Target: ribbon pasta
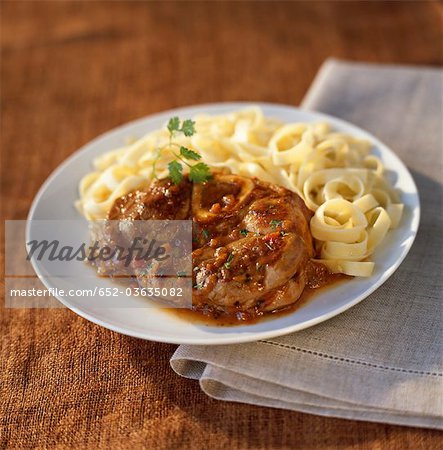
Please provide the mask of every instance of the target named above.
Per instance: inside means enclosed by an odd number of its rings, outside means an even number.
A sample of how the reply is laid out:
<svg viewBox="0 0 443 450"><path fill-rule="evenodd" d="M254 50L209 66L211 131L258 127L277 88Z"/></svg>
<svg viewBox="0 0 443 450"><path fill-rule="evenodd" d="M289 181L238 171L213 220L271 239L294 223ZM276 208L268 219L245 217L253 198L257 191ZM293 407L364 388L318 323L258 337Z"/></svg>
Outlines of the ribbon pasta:
<svg viewBox="0 0 443 450"><path fill-rule="evenodd" d="M320 261L327 266L330 271L355 276L371 276L375 264L368 259L383 240L388 230L398 226L403 212L403 207L398 194L385 178L383 162L371 152L371 143L348 134L331 131L329 123L296 123L284 124L276 120L265 117L259 107L254 107L218 116L202 115L195 117L197 133L190 137L178 135L174 141L198 152L206 163L213 168L222 168L236 174L254 177L283 186L299 194L314 213L311 223L311 231L315 241ZM172 149L168 147L169 137L168 131L164 128L152 132L122 147L103 154L94 160L94 171L84 176L79 185L79 199L76 203L77 208L89 220L104 219L115 199L135 189L147 186L152 182L154 161L159 178L167 175ZM158 148L163 149L159 156Z"/></svg>

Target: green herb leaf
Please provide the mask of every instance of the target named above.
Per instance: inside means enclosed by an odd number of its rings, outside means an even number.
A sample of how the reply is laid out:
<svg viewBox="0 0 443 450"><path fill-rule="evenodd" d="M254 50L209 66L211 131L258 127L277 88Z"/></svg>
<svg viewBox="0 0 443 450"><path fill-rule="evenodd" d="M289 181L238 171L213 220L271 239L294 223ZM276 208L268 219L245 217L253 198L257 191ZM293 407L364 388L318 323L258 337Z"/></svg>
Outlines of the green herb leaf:
<svg viewBox="0 0 443 450"><path fill-rule="evenodd" d="M208 240L209 236L209 231L205 229L203 229L201 233L204 239L207 240Z"/></svg>
<svg viewBox="0 0 443 450"><path fill-rule="evenodd" d="M178 116L171 117L167 124L167 128L170 134L169 139L169 144L158 148L157 155L153 163L153 176L157 179L156 170L156 165L161 156L161 152L167 147L174 147L179 148L179 154L173 152L176 158L168 164L169 176L176 185L182 181L183 177L183 167L182 163L189 167L189 181L196 183L201 183L209 180L212 176L209 167L204 163L200 162L194 165L189 164L186 160L193 161L198 161L202 158L200 154L173 141L175 132L181 132L186 136L191 136L196 132L195 127L195 123L192 119L187 119L181 122Z"/></svg>
<svg viewBox="0 0 443 450"><path fill-rule="evenodd" d="M247 231L249 230L243 229L241 231L240 229L240 234L243 236L247 236L249 232Z"/></svg>
<svg viewBox="0 0 443 450"><path fill-rule="evenodd" d="M183 121L182 126L180 130L181 131L183 132L185 136L192 136L195 132L195 123L194 121L190 119L187 119Z"/></svg>
<svg viewBox="0 0 443 450"><path fill-rule="evenodd" d="M229 253L229 254L225 263L224 262L224 267L228 269L231 267L231 263L234 257L234 254L233 253Z"/></svg>
<svg viewBox="0 0 443 450"><path fill-rule="evenodd" d="M201 183L209 180L212 176L209 167L204 163L201 162L196 164L190 168L189 177L190 181L197 183Z"/></svg>
<svg viewBox="0 0 443 450"><path fill-rule="evenodd" d="M278 227L282 225L282 220L271 220L270 223L271 228L274 230Z"/></svg>
<svg viewBox="0 0 443 450"><path fill-rule="evenodd" d="M194 151L191 150L183 146L181 146L180 149L180 155L189 160L199 160L201 159L201 155L200 155Z"/></svg>
<svg viewBox="0 0 443 450"><path fill-rule="evenodd" d="M178 131L180 128L180 122L179 118L175 116L170 119L167 126L168 131L172 134L174 131Z"/></svg>
<svg viewBox="0 0 443 450"><path fill-rule="evenodd" d="M181 181L183 178L183 168L181 164L175 160L174 160L169 163L168 164L169 175L172 180L174 184L178 185Z"/></svg>

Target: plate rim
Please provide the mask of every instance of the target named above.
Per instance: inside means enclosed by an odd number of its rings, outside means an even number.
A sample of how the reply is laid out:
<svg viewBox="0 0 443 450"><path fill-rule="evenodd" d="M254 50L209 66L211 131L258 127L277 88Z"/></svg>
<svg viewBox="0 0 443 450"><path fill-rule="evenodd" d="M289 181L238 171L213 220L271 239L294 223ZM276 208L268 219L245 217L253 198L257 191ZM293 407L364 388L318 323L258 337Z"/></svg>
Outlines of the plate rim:
<svg viewBox="0 0 443 450"><path fill-rule="evenodd" d="M120 132L125 128L131 127L148 120L154 120L167 119L172 114L194 114L187 112L191 109L208 109L224 107L234 110L248 107L275 108L307 113L316 115L320 119L328 120L344 127L351 126L363 134L368 135L375 146L381 147L403 167L409 176L417 201L414 207L417 216L412 218L410 232L410 238L397 259L378 281L352 300L340 307L299 324L292 325L272 330L244 333L234 336L217 335L205 337L176 339L166 336L160 336L126 328L102 320L74 305L64 298L56 296L57 300L69 309L81 317L107 329L129 336L162 343L200 345L221 345L254 342L288 334L306 329L335 317L359 303L369 296L387 281L395 272L404 260L412 247L420 227L421 215L421 205L419 192L414 179L408 168L394 151L370 132L346 120L318 111L286 104L268 102L232 101L188 105L161 111L126 122L100 134L77 149L54 169L45 180L35 195L28 213L25 233L27 242L31 231L30 225L42 197L54 179L75 160L81 157L89 151L90 147L110 135ZM41 282L48 288L53 287L32 259L31 264Z"/></svg>

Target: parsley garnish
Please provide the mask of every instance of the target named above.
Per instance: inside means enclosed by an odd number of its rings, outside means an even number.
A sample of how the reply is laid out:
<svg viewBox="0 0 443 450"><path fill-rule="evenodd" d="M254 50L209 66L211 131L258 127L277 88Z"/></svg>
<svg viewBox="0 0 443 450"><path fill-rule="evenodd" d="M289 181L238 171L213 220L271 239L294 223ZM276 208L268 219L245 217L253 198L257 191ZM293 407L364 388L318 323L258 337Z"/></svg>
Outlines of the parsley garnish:
<svg viewBox="0 0 443 450"><path fill-rule="evenodd" d="M173 131L179 131L180 127L180 121L178 117L172 117L169 121L167 127L168 131L172 134L175 132Z"/></svg>
<svg viewBox="0 0 443 450"><path fill-rule="evenodd" d="M234 254L233 253L229 253L229 254L225 263L224 262L224 266L227 270L228 269L231 267L231 263L234 257Z"/></svg>
<svg viewBox="0 0 443 450"><path fill-rule="evenodd" d="M189 178L192 182L197 183L201 183L209 180L212 176L209 168L205 163L201 162L191 166L190 167Z"/></svg>
<svg viewBox="0 0 443 450"><path fill-rule="evenodd" d="M205 229L203 229L201 233L204 239L207 240L208 240L209 236L209 231Z"/></svg>
<svg viewBox="0 0 443 450"><path fill-rule="evenodd" d="M187 159L192 160L199 160L201 159L201 155L183 146L181 146L180 149L180 155Z"/></svg>
<svg viewBox="0 0 443 450"><path fill-rule="evenodd" d="M170 162L169 161L168 166L169 174L174 184L179 184L183 177L183 168L181 164L176 160L174 160Z"/></svg>
<svg viewBox="0 0 443 450"><path fill-rule="evenodd" d="M243 229L241 231L240 229L240 234L243 236L247 236L249 232L247 231L249 230Z"/></svg>
<svg viewBox="0 0 443 450"><path fill-rule="evenodd" d="M189 119L183 121L182 128L179 130L183 132L185 136L192 136L195 132L195 122Z"/></svg>
<svg viewBox="0 0 443 450"><path fill-rule="evenodd" d="M179 117L175 116L168 121L167 128L171 135L172 135L176 132L181 132L186 136L192 136L195 132L195 123L193 120L187 119L182 122L180 128L180 121Z"/></svg>
<svg viewBox="0 0 443 450"><path fill-rule="evenodd" d="M271 228L274 230L278 227L281 226L282 222L282 220L271 220L270 223Z"/></svg>
<svg viewBox="0 0 443 450"><path fill-rule="evenodd" d="M182 133L186 136L189 137L195 134L195 121L188 119L182 121L177 117L173 117L168 121L167 128L169 132L169 144L158 149L157 156L153 164L153 174L156 179L156 164L160 156L162 150L167 147L174 147L178 148L178 153L172 152L176 159L175 159L168 164L169 175L174 184L178 185L183 180L183 164L189 167L189 180L195 183L201 183L207 181L211 178L211 173L209 168L205 163L201 162L191 165L186 161L197 161L201 159L201 155L190 149L172 141L176 133Z"/></svg>

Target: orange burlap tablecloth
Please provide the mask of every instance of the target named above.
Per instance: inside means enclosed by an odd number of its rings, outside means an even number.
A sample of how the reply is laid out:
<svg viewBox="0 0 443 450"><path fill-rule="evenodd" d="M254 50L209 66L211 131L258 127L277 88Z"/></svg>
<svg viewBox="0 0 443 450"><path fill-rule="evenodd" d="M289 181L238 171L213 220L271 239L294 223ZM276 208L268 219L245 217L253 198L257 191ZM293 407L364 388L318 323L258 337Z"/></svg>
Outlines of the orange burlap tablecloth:
<svg viewBox="0 0 443 450"><path fill-rule="evenodd" d="M80 146L106 130L130 120L175 106L225 100L256 100L298 104L323 60L329 56L378 62L440 65L443 60L441 48L441 4L422 2L393 3L279 2L242 3L228 2L63 2L1 2L1 147L2 219L25 219L33 197L50 172ZM206 397L195 382L178 377L171 369L168 361L177 346L142 341L117 334L90 323L66 309L5 309L1 300L0 319L0 448L138 448L175 449L259 448L422 449L437 448L441 435L436 431L326 418L283 410L217 401Z"/></svg>

